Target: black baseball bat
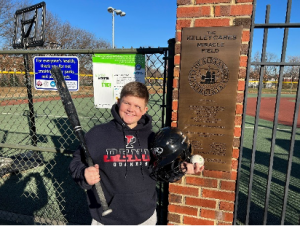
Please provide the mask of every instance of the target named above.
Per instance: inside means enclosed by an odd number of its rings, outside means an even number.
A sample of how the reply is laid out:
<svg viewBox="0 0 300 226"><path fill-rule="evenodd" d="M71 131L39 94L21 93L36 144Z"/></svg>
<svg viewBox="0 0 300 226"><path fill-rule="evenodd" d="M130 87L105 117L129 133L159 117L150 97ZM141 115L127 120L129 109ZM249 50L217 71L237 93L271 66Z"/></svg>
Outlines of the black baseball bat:
<svg viewBox="0 0 300 226"><path fill-rule="evenodd" d="M60 95L64 108L69 119L72 125L76 135L80 142L85 158L87 162L88 166L94 166L94 165L93 161L89 152L84 138L84 134L80 124L79 118L74 104L71 97L70 93L68 89L63 75L60 68L56 66L52 66L51 73L53 77L56 84L57 89ZM95 184L95 185L100 202L103 209L102 216L109 215L112 211L112 209L109 209L100 182L99 182Z"/></svg>

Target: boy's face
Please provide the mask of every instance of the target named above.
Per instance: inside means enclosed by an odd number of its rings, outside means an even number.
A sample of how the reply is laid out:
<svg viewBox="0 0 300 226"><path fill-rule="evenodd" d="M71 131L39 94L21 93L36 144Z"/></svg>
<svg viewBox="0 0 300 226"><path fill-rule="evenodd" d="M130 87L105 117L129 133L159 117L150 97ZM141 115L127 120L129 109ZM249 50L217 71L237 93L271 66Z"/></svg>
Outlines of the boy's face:
<svg viewBox="0 0 300 226"><path fill-rule="evenodd" d="M131 129L135 127L137 123L146 112L148 109L146 105L145 99L132 96L124 96L123 98L118 100L119 110L119 114L120 116L123 120Z"/></svg>

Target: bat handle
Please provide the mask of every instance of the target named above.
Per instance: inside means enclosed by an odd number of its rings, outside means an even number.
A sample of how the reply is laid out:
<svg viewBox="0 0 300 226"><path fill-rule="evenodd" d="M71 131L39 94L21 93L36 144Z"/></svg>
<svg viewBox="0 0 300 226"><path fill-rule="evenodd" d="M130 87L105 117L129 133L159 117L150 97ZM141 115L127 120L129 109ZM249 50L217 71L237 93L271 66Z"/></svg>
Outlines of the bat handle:
<svg viewBox="0 0 300 226"><path fill-rule="evenodd" d="M98 196L99 197L102 208L103 209L102 216L105 216L111 213L112 211L113 210L108 207L105 197L104 198L104 194L102 188L100 184L100 182L96 183L95 185Z"/></svg>

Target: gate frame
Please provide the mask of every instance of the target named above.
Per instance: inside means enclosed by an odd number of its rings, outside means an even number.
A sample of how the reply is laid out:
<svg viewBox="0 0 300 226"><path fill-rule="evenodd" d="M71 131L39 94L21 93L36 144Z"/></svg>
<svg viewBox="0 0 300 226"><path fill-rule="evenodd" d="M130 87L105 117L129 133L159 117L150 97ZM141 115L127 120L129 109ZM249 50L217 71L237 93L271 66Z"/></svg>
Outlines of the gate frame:
<svg viewBox="0 0 300 226"><path fill-rule="evenodd" d="M290 23L292 0L287 0L287 6L285 23L269 23L270 9L270 5L267 5L265 20L265 24L255 24L256 4L257 0L253 0L253 8L252 21L250 31L250 39L248 53L248 58L246 78L244 94L242 123L241 128L241 138L238 164L235 199L233 224L236 225L237 223L238 198L239 192L239 186L241 171L243 148L247 102L248 88L250 71L251 65L256 65L260 66L260 77L259 81L257 103L255 121L253 136L252 153L250 169L250 177L249 181L248 194L246 218L245 225L249 224L251 197L254 170L256 146L256 140L258 128L258 124L262 91L264 70L264 66L280 66L277 91L276 96L275 114L272 132L272 137L270 155L270 159L265 205L263 224L266 225L267 221L268 208L272 175L274 152L279 111L280 99L283 80L283 72L284 66L300 66L300 63L289 63L285 62L286 55L287 41L289 28L300 28L300 23ZM266 48L268 33L268 29L272 29L275 28L284 28L284 35L280 62L265 62ZM289 156L283 204L281 220L281 224L284 224L288 194L288 190L292 164L292 158L294 150L295 137L297 126L297 119L299 111L300 95L300 81L298 80L296 99L293 123L291 139L291 144L289 152ZM252 62L251 59L252 46L254 29L264 29L264 34L261 57L261 62ZM299 78L300 76L300 69L299 71Z"/></svg>

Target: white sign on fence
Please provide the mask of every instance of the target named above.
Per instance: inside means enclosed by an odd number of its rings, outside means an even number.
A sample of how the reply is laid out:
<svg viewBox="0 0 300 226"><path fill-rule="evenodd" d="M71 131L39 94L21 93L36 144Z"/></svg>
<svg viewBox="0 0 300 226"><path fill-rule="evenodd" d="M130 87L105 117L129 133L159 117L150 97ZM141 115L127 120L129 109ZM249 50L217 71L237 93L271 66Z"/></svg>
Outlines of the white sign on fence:
<svg viewBox="0 0 300 226"><path fill-rule="evenodd" d="M96 54L93 58L93 74L94 96L94 104L96 108L111 108L114 103L119 99L122 87L129 82L134 81L145 83L145 57L141 54Z"/></svg>

